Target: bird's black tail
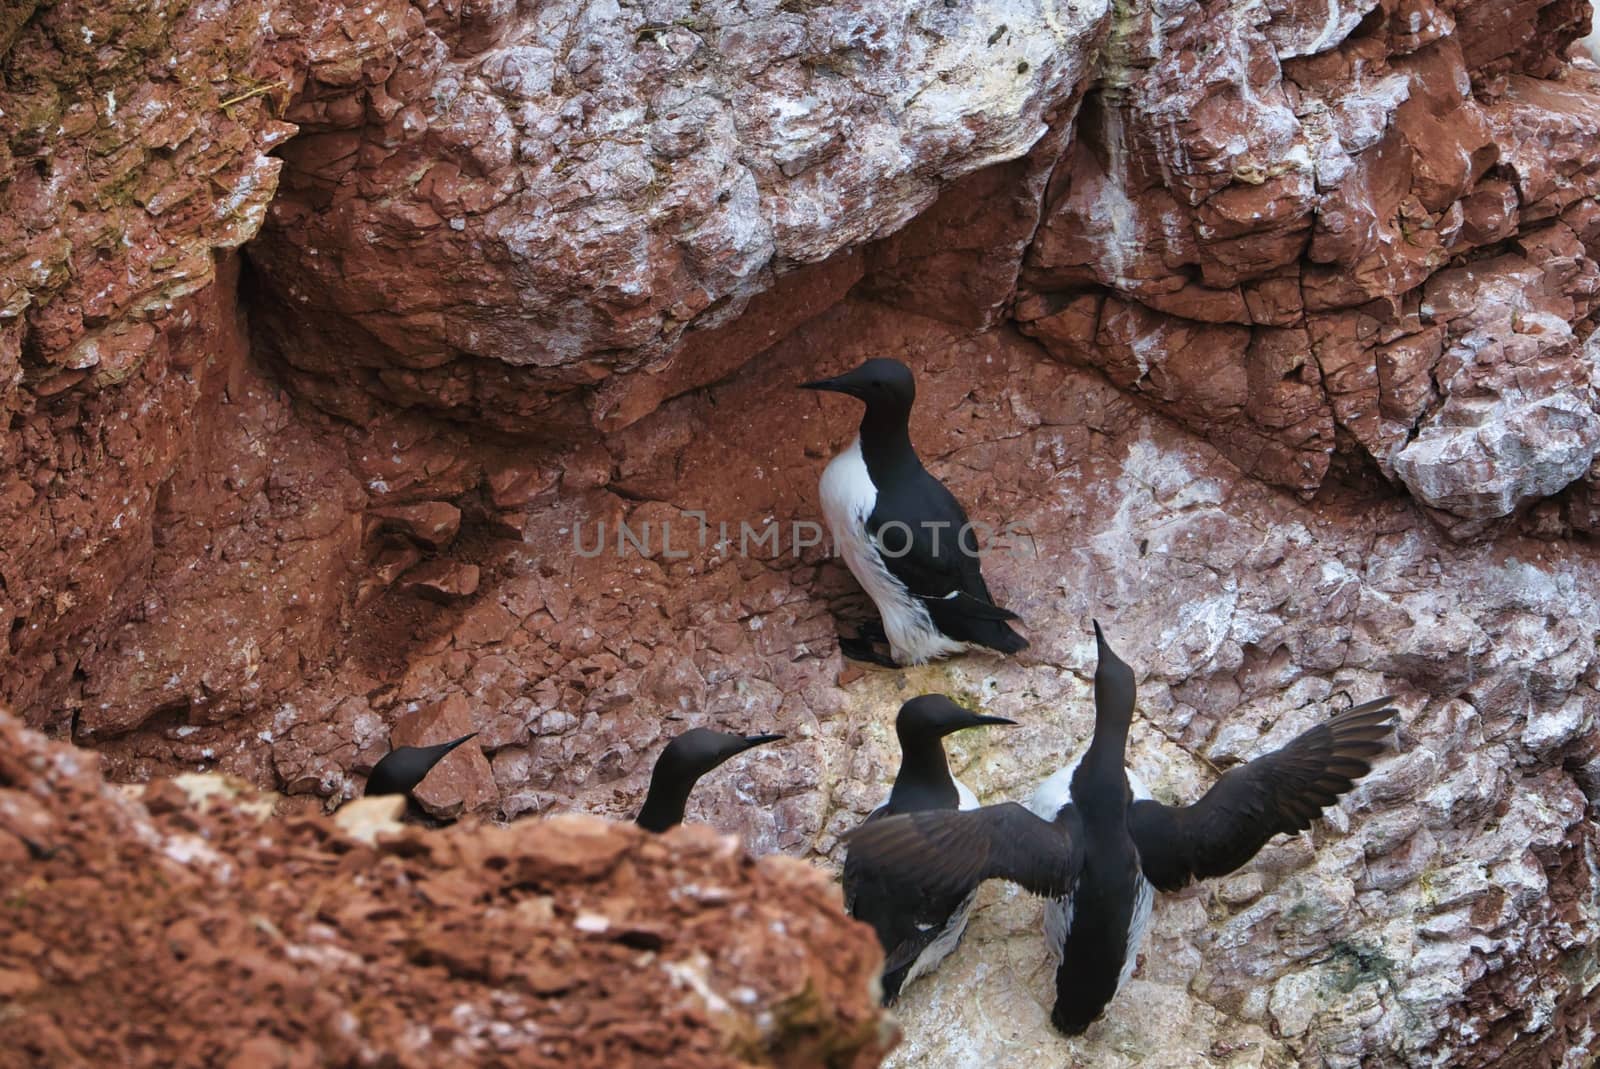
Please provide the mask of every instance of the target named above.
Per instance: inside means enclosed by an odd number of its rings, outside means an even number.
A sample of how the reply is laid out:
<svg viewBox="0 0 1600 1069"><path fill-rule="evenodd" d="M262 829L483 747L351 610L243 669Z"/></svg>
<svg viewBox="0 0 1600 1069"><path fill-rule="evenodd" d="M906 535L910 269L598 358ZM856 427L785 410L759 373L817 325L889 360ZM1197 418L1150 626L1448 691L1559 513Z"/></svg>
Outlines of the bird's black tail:
<svg viewBox="0 0 1600 1069"><path fill-rule="evenodd" d="M998 620L971 620L966 622L965 630L971 635L966 640L1006 654L1014 654L1028 647L1028 640L1016 632L1006 622Z"/></svg>
<svg viewBox="0 0 1600 1069"><path fill-rule="evenodd" d="M886 1007L892 1006L897 1000L906 977L910 970L910 963L893 970L885 969L880 979L882 989L881 1004Z"/></svg>
<svg viewBox="0 0 1600 1069"><path fill-rule="evenodd" d="M1015 631L1008 622L1020 619L1015 613L973 596L963 594L942 598L924 598L931 617L941 633L955 640L976 644L1011 655L1029 646L1028 641Z"/></svg>

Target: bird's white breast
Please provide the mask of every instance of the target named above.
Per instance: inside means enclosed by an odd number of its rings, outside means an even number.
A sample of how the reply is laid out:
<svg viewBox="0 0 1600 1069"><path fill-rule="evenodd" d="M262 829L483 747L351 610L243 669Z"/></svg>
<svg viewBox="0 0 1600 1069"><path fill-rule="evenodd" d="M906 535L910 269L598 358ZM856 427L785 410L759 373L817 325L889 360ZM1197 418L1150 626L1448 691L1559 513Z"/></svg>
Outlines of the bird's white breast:
<svg viewBox="0 0 1600 1069"><path fill-rule="evenodd" d="M1027 803L1029 810L1042 819L1053 822L1060 810L1070 802L1071 780L1081 760L1081 754L1040 783ZM1045 902L1042 918L1043 932L1047 950L1058 967L1061 963L1073 916L1073 897L1069 894Z"/></svg>
<svg viewBox="0 0 1600 1069"><path fill-rule="evenodd" d="M1154 886L1141 874L1136 882L1135 901L1125 945L1123 964L1117 984L1117 992L1127 983L1136 965L1138 953L1148 928L1153 906Z"/></svg>
<svg viewBox="0 0 1600 1069"><path fill-rule="evenodd" d="M1072 778L1081 759L1081 755L1040 783L1027 803L1029 810L1042 819L1053 822L1061 809L1071 801L1070 791Z"/></svg>
<svg viewBox="0 0 1600 1069"><path fill-rule="evenodd" d="M824 512L838 540L841 530L864 525L876 504L877 490L870 478L861 450L860 438L858 436L826 466L821 479L819 490Z"/></svg>
<svg viewBox="0 0 1600 1069"><path fill-rule="evenodd" d="M966 649L966 644L949 639L936 628L925 604L888 570L866 527L878 496L863 458L859 435L825 467L818 492L837 550L879 611L895 660L901 664L919 664Z"/></svg>
<svg viewBox="0 0 1600 1069"><path fill-rule="evenodd" d="M1027 808L1041 818L1053 822L1060 809L1071 802L1071 786L1073 777L1088 749L1084 749L1064 766L1040 783L1027 804ZM1140 777L1131 770L1125 772L1134 800L1150 800L1152 796Z"/></svg>

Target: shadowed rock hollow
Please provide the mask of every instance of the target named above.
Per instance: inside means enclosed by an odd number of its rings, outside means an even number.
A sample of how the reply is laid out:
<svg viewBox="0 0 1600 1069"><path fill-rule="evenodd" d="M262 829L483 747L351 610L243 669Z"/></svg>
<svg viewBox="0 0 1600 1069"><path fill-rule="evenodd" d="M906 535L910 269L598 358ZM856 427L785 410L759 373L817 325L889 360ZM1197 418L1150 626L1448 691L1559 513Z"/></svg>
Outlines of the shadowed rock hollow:
<svg viewBox="0 0 1600 1069"><path fill-rule="evenodd" d="M1033 900L989 888L960 952L903 998L897 1065L1587 1065L1598 997L1595 807L1600 780L1599 466L1600 67L1565 55L1593 15L1577 0L1334 0L568 5L289 2L97 4L60 0L0 21L0 415L0 694L29 725L96 750L113 780L217 769L285 793L285 811L349 798L386 747L480 731L420 791L436 815L633 814L663 739L693 722L789 735L707 778L690 812L764 851L837 861L838 836L879 802L896 760L891 719L901 700L934 689L1022 723L952 743L959 774L987 800L1023 797L1089 737L1090 617L1103 622L1141 681L1129 761L1162 800L1193 799L1229 764L1280 744L1333 708L1392 691L1402 712L1396 753L1306 837L1275 843L1242 873L1159 901L1140 970L1100 1023L1074 1042L1048 1031L1049 981ZM862 674L839 662L834 623L868 611L844 569L809 539L821 466L854 429L855 406L792 389L876 354L903 358L920 377L914 440L975 518L1002 528L985 570L1034 643L1022 656Z"/></svg>

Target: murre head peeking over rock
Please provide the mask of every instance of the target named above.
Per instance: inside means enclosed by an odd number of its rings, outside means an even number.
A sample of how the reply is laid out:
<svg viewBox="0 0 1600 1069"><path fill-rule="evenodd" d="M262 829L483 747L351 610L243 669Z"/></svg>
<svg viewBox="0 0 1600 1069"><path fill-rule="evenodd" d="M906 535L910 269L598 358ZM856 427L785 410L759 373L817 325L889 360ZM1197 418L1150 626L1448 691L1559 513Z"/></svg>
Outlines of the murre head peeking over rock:
<svg viewBox="0 0 1600 1069"><path fill-rule="evenodd" d="M373 769L366 782L363 795L370 797L399 794L409 794L446 755L476 736L477 731L448 742L424 747L397 747L383 757Z"/></svg>
<svg viewBox="0 0 1600 1069"><path fill-rule="evenodd" d="M923 811L867 823L850 835L844 878L889 888L908 917L930 926L988 878L1006 879L1051 899L1044 912L1045 943L1057 963L1053 1024L1067 1035L1081 1034L1099 1016L1133 972L1156 890L1175 891L1198 879L1227 875L1250 861L1274 835L1300 833L1368 771L1382 749L1394 711L1383 698L1353 707L1308 730L1282 748L1226 772L1197 803L1185 807L1159 804L1123 764L1135 697L1134 673L1111 650L1096 625L1099 657L1095 680L1096 725L1093 740L1081 760L1058 771L1041 784L1026 809L1011 802L962 812Z"/></svg>
<svg viewBox="0 0 1600 1069"><path fill-rule="evenodd" d="M893 815L931 810L971 810L979 805L974 793L951 775L941 739L963 729L987 725L1012 725L1014 720L972 713L943 695L929 694L906 701L897 715L896 730L903 757L888 798L865 819L868 823ZM948 903L950 909L924 915L904 910L892 887L869 880L856 880L847 868L843 888L847 911L874 928L885 954L882 982L884 1004L893 1003L904 985L929 972L955 949L963 934L976 897L976 888L965 899Z"/></svg>
<svg viewBox="0 0 1600 1069"><path fill-rule="evenodd" d="M874 358L847 374L803 384L801 388L844 393L862 400L866 406L857 438L824 469L819 492L836 548L878 609L882 623L864 625L857 640L841 640L841 651L853 658L889 666L923 663L977 645L1012 654L1028 645L1008 624L1018 616L996 605L980 572L978 537L961 506L944 486L924 469L910 441L908 425L916 389L911 371L896 359ZM871 647L874 639L888 641L889 658Z"/></svg>
<svg viewBox="0 0 1600 1069"><path fill-rule="evenodd" d="M735 755L755 746L782 739L782 734L743 736L702 728L691 728L670 741L656 760L645 802L636 818L637 825L651 832L661 832L682 822L688 797L699 778Z"/></svg>

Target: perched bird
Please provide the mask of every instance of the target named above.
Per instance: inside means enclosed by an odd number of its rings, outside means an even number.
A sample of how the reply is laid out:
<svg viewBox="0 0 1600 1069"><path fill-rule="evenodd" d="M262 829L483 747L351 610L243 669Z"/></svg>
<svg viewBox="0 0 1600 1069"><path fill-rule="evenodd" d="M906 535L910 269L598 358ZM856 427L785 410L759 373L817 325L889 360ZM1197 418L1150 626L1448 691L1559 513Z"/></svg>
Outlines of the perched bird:
<svg viewBox="0 0 1600 1069"><path fill-rule="evenodd" d="M1225 875L1248 863L1274 835L1300 833L1370 770L1372 758L1382 751L1394 712L1387 697L1356 706L1301 734L1284 747L1226 772L1196 804L1176 807L1156 803L1123 766L1135 695L1133 672L1111 650L1096 624L1099 658L1095 680L1096 724L1093 740L1081 760L1046 779L1026 808L1010 803L959 813L917 813L865 825L849 838L846 879L871 879L896 889L911 911L927 923L988 878L1006 879L1049 898L1044 917L1045 940L1057 962L1053 1024L1068 1036L1083 1033L1131 975L1149 917L1154 890L1176 891L1194 880Z"/></svg>
<svg viewBox="0 0 1600 1069"><path fill-rule="evenodd" d="M950 733L967 728L993 724L1015 724L1011 719L971 713L945 696L929 694L905 702L896 719L896 730L903 758L888 799L866 818L866 825L892 815L934 810L972 810L979 804L972 792L951 775L941 739ZM846 906L851 915L873 926L886 955L882 979L884 1004L892 1003L904 985L935 968L960 943L976 893L951 901L941 911L913 915L898 898L895 887L872 876L856 879L847 867L844 882Z"/></svg>
<svg viewBox="0 0 1600 1069"><path fill-rule="evenodd" d="M826 467L820 483L821 501L838 551L878 609L883 624L861 628L859 639L840 641L846 656L888 666L919 664L960 651L973 644L1013 654L1029 644L1007 624L1019 617L995 604L981 573L977 537L963 509L946 487L923 468L909 438L909 419L916 391L912 372L896 359L874 358L847 374L803 384L801 388L844 393L862 400L866 406L857 438ZM871 639L887 640L892 658L871 648Z"/></svg>
<svg viewBox="0 0 1600 1069"><path fill-rule="evenodd" d="M381 759L373 769L366 782L364 795L370 797L384 795L407 794L418 785L438 762L455 749L476 736L477 731L448 742L428 747L397 747Z"/></svg>
<svg viewBox="0 0 1600 1069"><path fill-rule="evenodd" d="M636 818L636 823L647 831L661 832L682 822L688 797L699 778L735 755L756 746L784 738L781 734L745 736L724 733L704 728L692 728L671 740L656 761L645 801Z"/></svg>

